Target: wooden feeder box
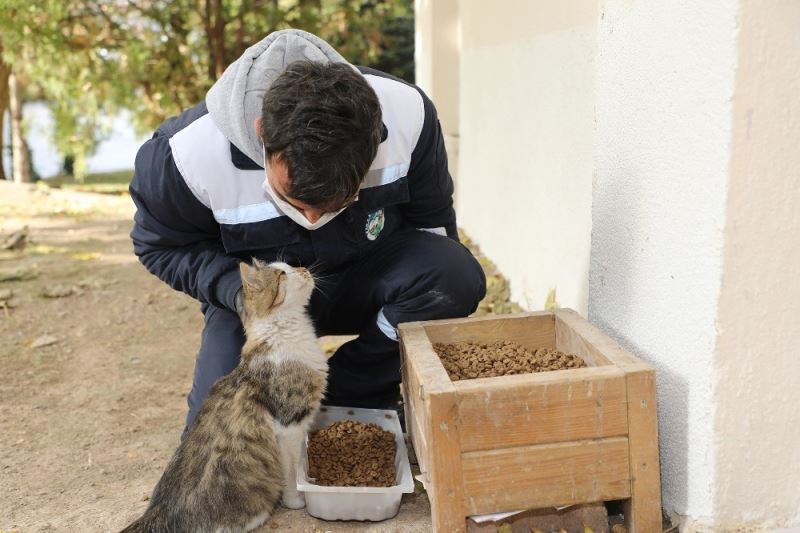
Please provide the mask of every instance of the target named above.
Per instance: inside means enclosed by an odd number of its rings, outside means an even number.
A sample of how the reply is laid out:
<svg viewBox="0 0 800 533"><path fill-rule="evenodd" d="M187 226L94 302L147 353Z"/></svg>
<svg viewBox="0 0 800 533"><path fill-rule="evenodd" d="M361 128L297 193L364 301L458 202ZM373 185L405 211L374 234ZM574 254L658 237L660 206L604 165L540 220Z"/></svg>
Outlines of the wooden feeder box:
<svg viewBox="0 0 800 533"><path fill-rule="evenodd" d="M630 533L661 532L660 482L654 369L633 356L571 309L557 311L408 323L399 325L407 429L428 487L434 530L440 532L464 531L466 517L479 514L625 499L625 521ZM579 355L589 367L520 375L451 381L432 344L462 341L490 342L508 340L533 349L543 347Z"/></svg>

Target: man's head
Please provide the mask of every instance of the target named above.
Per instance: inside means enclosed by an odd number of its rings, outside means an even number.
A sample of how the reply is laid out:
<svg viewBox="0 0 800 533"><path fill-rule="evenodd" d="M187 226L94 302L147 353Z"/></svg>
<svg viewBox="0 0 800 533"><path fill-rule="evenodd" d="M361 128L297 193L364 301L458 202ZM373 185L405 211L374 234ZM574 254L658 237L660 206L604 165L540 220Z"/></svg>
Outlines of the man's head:
<svg viewBox="0 0 800 533"><path fill-rule="evenodd" d="M265 147L267 172L273 191L301 211L312 223L324 213L338 210L354 199L362 181L376 155L383 129L380 104L377 96L364 77L347 64L300 61L289 65L270 87L264 96L261 118L256 124Z"/></svg>

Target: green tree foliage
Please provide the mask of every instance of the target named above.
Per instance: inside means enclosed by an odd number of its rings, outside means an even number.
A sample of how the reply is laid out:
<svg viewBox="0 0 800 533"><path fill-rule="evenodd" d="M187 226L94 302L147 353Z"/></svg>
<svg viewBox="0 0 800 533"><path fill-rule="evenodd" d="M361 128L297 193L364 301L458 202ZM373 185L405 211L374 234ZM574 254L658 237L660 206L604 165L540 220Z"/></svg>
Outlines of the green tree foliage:
<svg viewBox="0 0 800 533"><path fill-rule="evenodd" d="M48 101L55 117L55 129L53 136L56 146L62 153L75 155L75 174L82 174L85 160L102 134L101 111L111 112L116 111L118 100L113 97L118 89L113 81L120 71L119 66L105 61L92 46L92 42L106 42L111 40L107 30L95 24L87 5L53 0L34 2L23 0L0 0L0 40L3 44L4 57L25 88L28 99L44 99ZM91 32L99 32L94 39L90 38Z"/></svg>
<svg viewBox="0 0 800 533"><path fill-rule="evenodd" d="M201 101L214 80L249 46L273 31L286 28L300 28L316 34L330 43L353 63L374 66L409 80L413 78L413 17L411 0L38 0L0 0L0 39L5 59L28 85L30 94L49 101L56 117L55 143L63 154L73 156L76 174L82 173L84 163L103 131L101 118L122 108L131 109L138 131L151 130L168 117Z"/></svg>

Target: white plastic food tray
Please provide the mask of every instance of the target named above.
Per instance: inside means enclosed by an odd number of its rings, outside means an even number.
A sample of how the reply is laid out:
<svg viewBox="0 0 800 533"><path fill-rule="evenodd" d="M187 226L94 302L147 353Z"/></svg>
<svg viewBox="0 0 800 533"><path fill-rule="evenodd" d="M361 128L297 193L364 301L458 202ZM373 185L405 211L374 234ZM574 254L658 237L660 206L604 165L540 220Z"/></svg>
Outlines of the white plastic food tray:
<svg viewBox="0 0 800 533"><path fill-rule="evenodd" d="M350 420L376 424L385 430L394 432L396 443L396 485L389 487L339 487L315 485L308 475L307 438L303 446L297 471L297 489L305 494L307 512L312 516L325 520L344 520L379 521L391 518L398 513L403 493L412 493L415 489L402 431L396 412L392 410L382 410L323 406L311 428L311 432L326 427L337 421Z"/></svg>

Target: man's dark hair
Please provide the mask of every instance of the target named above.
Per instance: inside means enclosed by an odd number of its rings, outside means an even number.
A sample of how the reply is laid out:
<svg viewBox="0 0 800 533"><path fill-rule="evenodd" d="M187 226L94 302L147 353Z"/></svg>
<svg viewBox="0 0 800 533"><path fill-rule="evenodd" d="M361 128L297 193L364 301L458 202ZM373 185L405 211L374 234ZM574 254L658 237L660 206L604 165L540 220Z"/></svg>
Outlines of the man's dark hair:
<svg viewBox="0 0 800 533"><path fill-rule="evenodd" d="M268 159L278 158L287 165L290 181L288 196L320 209L336 209L349 199L355 196L377 152L383 130L381 110L377 95L361 74L348 64L299 61L290 64L268 89L263 99L261 135Z"/></svg>

